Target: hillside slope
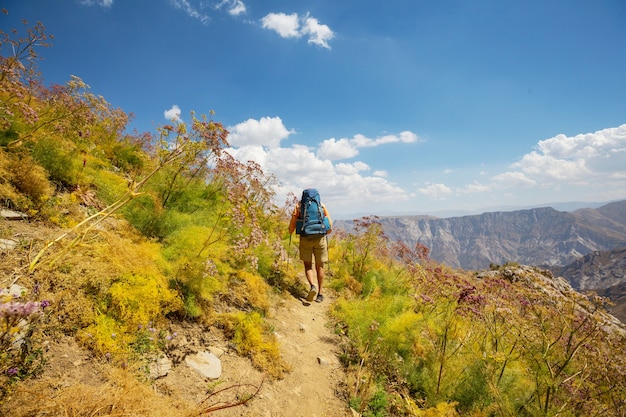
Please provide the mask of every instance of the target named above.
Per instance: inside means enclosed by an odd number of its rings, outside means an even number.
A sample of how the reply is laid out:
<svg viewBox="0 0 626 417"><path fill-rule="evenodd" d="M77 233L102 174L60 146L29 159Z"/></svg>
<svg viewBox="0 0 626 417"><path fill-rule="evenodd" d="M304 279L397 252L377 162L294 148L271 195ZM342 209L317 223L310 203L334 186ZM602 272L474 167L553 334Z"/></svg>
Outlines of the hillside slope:
<svg viewBox="0 0 626 417"><path fill-rule="evenodd" d="M257 368L249 356L239 354L220 326L182 320L168 320L167 331L174 336L164 347L163 351L171 361L171 368L154 380L147 379L146 369L132 367L129 373L116 367L105 357L99 357L78 343L76 338L49 332L38 338L37 343L41 345L45 363L36 378L17 385L10 397L0 404L0 416L27 417L35 415L181 416L199 415L201 410L236 402L260 388L252 400L245 405L221 409L210 414L223 417L276 415L283 416L309 415L346 417L351 415L346 398L346 375L337 357L340 342L329 326L328 310L334 299L332 291L327 291L325 303L309 303L286 290L271 296L272 305L266 318L278 342L281 358L288 370L281 379L270 378ZM0 246L0 267L3 272L2 286L7 286L8 267L16 265L9 260L18 256L22 249L8 244L26 239L42 240L58 234L58 230L41 223L18 220L8 221L0 217L0 236L4 236ZM185 359L203 351L215 353L221 362L221 375L217 378L207 378L190 367ZM138 363L145 363L147 368L153 369L154 359L148 355Z"/></svg>

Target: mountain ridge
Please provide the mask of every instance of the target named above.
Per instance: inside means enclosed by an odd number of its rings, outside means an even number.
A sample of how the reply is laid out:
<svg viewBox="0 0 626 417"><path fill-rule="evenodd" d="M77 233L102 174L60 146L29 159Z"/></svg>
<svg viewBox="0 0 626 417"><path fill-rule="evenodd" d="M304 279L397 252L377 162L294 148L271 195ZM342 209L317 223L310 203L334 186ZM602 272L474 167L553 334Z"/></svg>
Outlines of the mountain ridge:
<svg viewBox="0 0 626 417"><path fill-rule="evenodd" d="M470 270L487 269L490 265L511 262L548 267L559 267L567 265L581 257L595 251L606 251L626 245L626 205L626 200L606 204L597 208L584 208L571 212L562 212L549 207L545 207L507 212L490 212L459 217L439 218L424 215L410 216L390 216L378 218L385 233L392 240L403 242L412 247L419 243L430 248L430 258L450 266ZM339 229L351 230L352 222L340 221L335 222Z"/></svg>

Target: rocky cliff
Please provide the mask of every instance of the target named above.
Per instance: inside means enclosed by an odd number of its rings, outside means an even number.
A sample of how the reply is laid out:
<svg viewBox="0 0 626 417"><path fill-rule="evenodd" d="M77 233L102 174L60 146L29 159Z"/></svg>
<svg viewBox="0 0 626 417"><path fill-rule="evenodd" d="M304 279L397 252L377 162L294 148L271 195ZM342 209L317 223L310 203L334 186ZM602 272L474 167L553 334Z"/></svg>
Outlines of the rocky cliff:
<svg viewBox="0 0 626 417"><path fill-rule="evenodd" d="M625 281L626 277L626 246L608 251L593 251L575 260L571 263L562 267L557 267L551 268L552 272L556 275L565 277L572 285L575 289L579 290L602 289L612 287Z"/></svg>

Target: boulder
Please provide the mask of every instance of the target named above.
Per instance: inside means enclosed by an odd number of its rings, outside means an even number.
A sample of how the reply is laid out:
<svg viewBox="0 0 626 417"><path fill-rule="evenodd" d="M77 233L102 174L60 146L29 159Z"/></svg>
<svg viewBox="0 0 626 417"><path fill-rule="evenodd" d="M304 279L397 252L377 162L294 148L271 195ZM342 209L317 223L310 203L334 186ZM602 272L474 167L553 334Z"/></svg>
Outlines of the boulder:
<svg viewBox="0 0 626 417"><path fill-rule="evenodd" d="M185 363L205 378L216 379L220 377L222 372L221 360L211 352L202 351L194 355L190 355L185 358Z"/></svg>

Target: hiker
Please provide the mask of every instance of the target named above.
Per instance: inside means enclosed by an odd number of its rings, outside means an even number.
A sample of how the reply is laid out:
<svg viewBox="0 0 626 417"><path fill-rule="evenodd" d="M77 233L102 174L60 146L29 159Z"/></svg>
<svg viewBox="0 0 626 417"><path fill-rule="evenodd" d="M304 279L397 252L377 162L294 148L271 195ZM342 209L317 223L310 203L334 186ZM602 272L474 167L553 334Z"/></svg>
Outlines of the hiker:
<svg viewBox="0 0 626 417"><path fill-rule="evenodd" d="M320 200L319 194L316 189L304 189L301 200L294 209L289 226L289 234L295 232L300 235L299 250L300 258L304 263L305 275L310 287L306 300L310 302L315 298L316 302L321 303L324 299L322 292L324 277L324 265L329 262L327 234L331 233L332 227L332 221L326 207ZM315 262L315 270L317 281L317 288L313 281L313 258Z"/></svg>

